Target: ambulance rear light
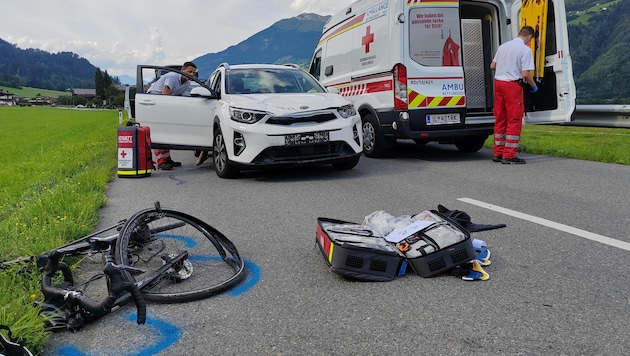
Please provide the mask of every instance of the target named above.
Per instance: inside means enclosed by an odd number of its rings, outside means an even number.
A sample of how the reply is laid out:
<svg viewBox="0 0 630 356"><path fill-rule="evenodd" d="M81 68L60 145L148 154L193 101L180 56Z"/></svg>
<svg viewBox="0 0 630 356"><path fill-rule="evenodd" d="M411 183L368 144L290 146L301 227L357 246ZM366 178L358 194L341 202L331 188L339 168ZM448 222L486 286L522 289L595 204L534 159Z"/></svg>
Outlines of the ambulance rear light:
<svg viewBox="0 0 630 356"><path fill-rule="evenodd" d="M394 66L393 71L394 93L394 110L407 110L407 80L406 67L402 64L399 63Z"/></svg>

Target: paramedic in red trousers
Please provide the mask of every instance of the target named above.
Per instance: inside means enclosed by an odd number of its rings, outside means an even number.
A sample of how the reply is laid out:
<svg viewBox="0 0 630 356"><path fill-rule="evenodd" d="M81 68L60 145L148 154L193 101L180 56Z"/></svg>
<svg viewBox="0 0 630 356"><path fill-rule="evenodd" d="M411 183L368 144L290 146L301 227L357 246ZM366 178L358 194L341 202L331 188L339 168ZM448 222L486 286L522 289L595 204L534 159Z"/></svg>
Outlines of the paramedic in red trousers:
<svg viewBox="0 0 630 356"><path fill-rule="evenodd" d="M517 157L517 152L521 135L522 123L525 111L524 106L524 95L520 80L525 81L530 87L530 93L535 93L538 89L530 71L535 69L532 52L529 46L531 40L537 38L537 34L531 26L524 26L519 32L518 37L501 45L498 49L490 66L495 72L494 114L496 118L494 129L493 161L505 164L526 164L525 160Z"/></svg>
<svg viewBox="0 0 630 356"><path fill-rule="evenodd" d="M176 72L168 72L160 77L158 80L151 85L148 91L149 94L156 94L181 96L186 92L190 85L189 78ZM158 169L167 170L181 166L181 162L176 162L171 159L169 149L162 150L154 149L153 153L157 161ZM185 62L182 67L181 71L190 75L194 76L197 71L197 68L195 64L191 62Z"/></svg>

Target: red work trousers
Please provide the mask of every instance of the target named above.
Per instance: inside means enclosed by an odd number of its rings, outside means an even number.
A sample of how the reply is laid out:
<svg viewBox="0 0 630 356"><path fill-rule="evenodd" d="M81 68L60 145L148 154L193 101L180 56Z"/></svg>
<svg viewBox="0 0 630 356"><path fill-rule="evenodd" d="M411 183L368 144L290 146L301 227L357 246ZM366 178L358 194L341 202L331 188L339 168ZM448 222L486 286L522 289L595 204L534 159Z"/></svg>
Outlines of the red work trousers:
<svg viewBox="0 0 630 356"><path fill-rule="evenodd" d="M496 118L494 129L494 144L493 155L505 158L515 158L518 150L524 113L524 102L523 89L517 81L505 81L495 80L494 109L494 114Z"/></svg>
<svg viewBox="0 0 630 356"><path fill-rule="evenodd" d="M159 165L166 162L170 160L170 150L166 149L159 149L161 150L155 149L154 148L153 153L156 159L158 165Z"/></svg>

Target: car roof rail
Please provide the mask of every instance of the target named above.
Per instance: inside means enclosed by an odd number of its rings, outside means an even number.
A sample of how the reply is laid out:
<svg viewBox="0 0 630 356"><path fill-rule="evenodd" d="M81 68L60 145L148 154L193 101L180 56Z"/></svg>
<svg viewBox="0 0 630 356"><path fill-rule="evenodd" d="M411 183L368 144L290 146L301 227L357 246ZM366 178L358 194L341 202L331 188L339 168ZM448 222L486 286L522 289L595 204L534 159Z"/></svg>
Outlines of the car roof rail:
<svg viewBox="0 0 630 356"><path fill-rule="evenodd" d="M298 69L302 69L298 64L292 63L288 63L284 64L285 66L292 67Z"/></svg>
<svg viewBox="0 0 630 356"><path fill-rule="evenodd" d="M217 67L223 67L227 70L231 69L230 68L229 64L226 62L224 62L218 65L220 66Z"/></svg>

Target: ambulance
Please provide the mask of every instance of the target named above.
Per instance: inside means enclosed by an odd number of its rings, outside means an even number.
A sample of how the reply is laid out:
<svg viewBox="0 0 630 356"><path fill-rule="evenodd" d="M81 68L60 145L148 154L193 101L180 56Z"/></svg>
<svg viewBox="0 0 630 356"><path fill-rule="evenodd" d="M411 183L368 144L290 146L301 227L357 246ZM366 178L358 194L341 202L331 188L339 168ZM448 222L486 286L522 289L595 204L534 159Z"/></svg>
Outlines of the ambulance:
<svg viewBox="0 0 630 356"><path fill-rule="evenodd" d="M522 25L532 26L539 36L537 41L531 41L532 53L536 66L533 75L539 89L534 95L524 88L526 111L524 123L554 123L570 121L575 107L576 94L569 48L564 0L358 0L331 16L325 25L311 62L309 72L328 88L348 98L360 113L362 120L365 156L380 157L399 139L411 139L421 146L431 141L453 144L462 152L475 152L481 149L489 135L493 134L493 73L489 66L499 45L516 37Z"/></svg>

